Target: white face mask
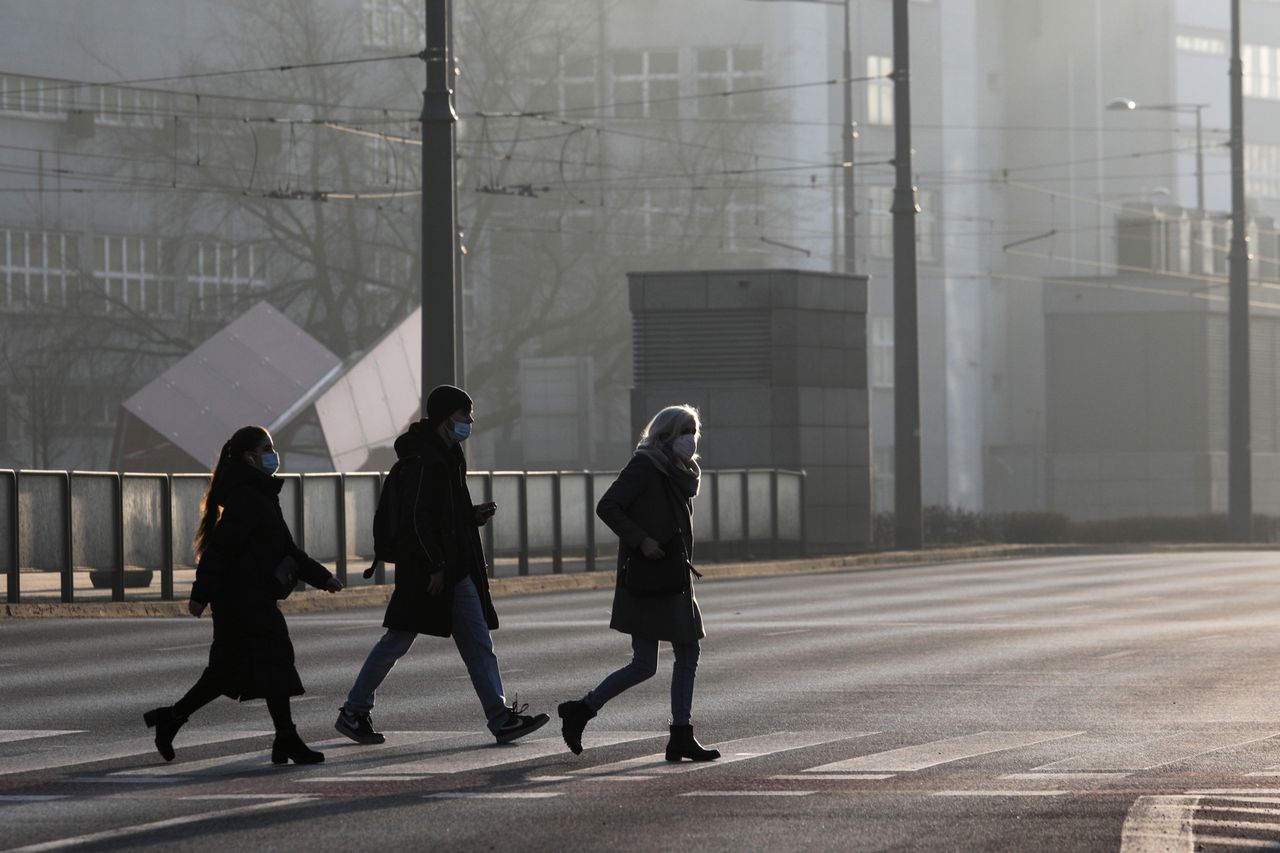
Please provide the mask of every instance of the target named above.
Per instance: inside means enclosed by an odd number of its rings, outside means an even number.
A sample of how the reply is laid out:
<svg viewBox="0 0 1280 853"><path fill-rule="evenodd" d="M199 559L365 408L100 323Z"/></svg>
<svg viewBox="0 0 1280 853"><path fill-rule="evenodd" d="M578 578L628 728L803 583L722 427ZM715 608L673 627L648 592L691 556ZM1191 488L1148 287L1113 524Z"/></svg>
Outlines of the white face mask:
<svg viewBox="0 0 1280 853"><path fill-rule="evenodd" d="M677 456L686 459L691 459L696 452L697 446L697 440L695 436L691 434L682 434L675 439L671 445L672 449Z"/></svg>

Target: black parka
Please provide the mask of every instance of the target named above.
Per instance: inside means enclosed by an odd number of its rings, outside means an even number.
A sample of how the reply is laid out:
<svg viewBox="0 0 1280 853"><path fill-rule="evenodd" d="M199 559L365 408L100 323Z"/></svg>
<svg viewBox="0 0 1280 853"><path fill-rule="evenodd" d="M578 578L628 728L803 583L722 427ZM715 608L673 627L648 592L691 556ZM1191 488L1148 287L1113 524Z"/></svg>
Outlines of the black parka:
<svg viewBox="0 0 1280 853"><path fill-rule="evenodd" d="M397 466L397 505L402 509L397 520L395 589L386 609L384 628L445 637L452 636L453 587L463 578L470 577L479 596L489 629L499 628L498 618L492 603L476 511L467 487L465 456L460 446L447 447L434 428L421 419L396 440ZM444 570L447 584L443 594L433 596L427 591L431 573Z"/></svg>
<svg viewBox="0 0 1280 853"><path fill-rule="evenodd" d="M221 476L217 491L209 497L223 510L199 564L190 598L212 606L214 634L208 664L226 696L239 699L301 695L304 690L294 664L294 652L283 615L277 606L273 573L286 555L296 559L299 579L321 588L333 575L295 544L281 511L279 495L283 482L239 461L232 461Z"/></svg>
<svg viewBox="0 0 1280 853"><path fill-rule="evenodd" d="M629 556L641 554L641 542L647 537L661 543L670 542L680 532L683 536L687 554L692 560L694 543L692 532L693 507L690 499L677 496L667 476L644 454L636 453L598 502L596 513L619 537L618 569L610 625L614 630L644 639L688 643L706 636L691 576L685 589L675 595L638 597L631 594L622 583L622 568Z"/></svg>

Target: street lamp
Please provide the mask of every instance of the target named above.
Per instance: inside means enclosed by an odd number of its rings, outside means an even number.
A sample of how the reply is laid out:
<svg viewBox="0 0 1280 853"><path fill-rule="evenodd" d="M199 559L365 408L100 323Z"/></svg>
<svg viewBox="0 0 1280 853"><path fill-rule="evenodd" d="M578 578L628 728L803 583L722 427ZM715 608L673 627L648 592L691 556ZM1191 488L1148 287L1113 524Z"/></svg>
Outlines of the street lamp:
<svg viewBox="0 0 1280 853"><path fill-rule="evenodd" d="M843 200L843 240L844 272L851 275L856 273L856 247L853 158L856 129L852 115L852 57L850 39L850 0L755 0L755 2L805 2L843 7L843 123L841 128L842 148Z"/></svg>
<svg viewBox="0 0 1280 853"><path fill-rule="evenodd" d="M1202 110L1210 105L1197 103L1141 104L1126 98L1115 98L1108 102L1106 109L1112 111L1132 111L1141 110L1186 113L1195 112L1197 211L1202 217L1205 211L1204 194L1204 172L1202 134Z"/></svg>

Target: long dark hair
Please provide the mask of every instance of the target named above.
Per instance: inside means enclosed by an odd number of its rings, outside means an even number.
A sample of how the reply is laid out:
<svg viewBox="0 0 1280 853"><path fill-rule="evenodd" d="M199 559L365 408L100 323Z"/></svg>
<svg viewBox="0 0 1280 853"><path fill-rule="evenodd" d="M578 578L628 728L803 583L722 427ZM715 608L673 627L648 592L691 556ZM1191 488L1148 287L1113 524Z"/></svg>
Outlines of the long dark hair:
<svg viewBox="0 0 1280 853"><path fill-rule="evenodd" d="M212 535L221 514L215 495L227 468L234 461L240 459L243 453L254 450L268 434L264 428L259 426L245 426L236 431L222 447L218 458L211 472L208 486L201 503L201 518L193 542L196 560L200 559L211 540Z"/></svg>

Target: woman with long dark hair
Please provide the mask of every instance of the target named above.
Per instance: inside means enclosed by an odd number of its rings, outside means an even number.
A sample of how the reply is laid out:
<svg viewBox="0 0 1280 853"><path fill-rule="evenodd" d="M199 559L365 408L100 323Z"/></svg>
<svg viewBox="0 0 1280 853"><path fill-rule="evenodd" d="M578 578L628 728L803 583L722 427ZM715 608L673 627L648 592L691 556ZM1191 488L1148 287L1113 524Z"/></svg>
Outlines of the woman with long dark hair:
<svg viewBox="0 0 1280 853"><path fill-rule="evenodd" d="M146 726L155 728L155 747L167 762L174 758L173 739L192 714L221 694L242 701L264 697L276 731L271 753L271 762L307 764L323 762L323 754L308 748L298 735L291 716L290 698L305 692L294 664L294 654L284 617L276 605L282 577L290 574L320 589L337 593L344 585L294 543L278 502L283 482L274 476L281 463L268 431L256 425L241 428L223 445L203 500L201 519L194 541L197 571L187 611L198 618L211 603L214 631L208 665L194 686L175 705L153 709L144 715Z"/></svg>
<svg viewBox="0 0 1280 853"><path fill-rule="evenodd" d="M671 693L671 726L665 757L667 761L711 761L720 757L718 750L705 748L694 736L691 721L693 690L704 627L693 585L692 501L700 489L700 472L696 450L701 431L699 412L690 405L668 406L657 413L642 432L633 457L597 504L597 515L619 536L618 568L610 627L632 637L633 660L608 676L581 699L558 705L564 741L575 755L581 752L584 727L610 699L657 674L659 642L670 642L674 653ZM677 570L683 575L669 591L641 593L628 573L649 571L660 560L677 557Z"/></svg>

